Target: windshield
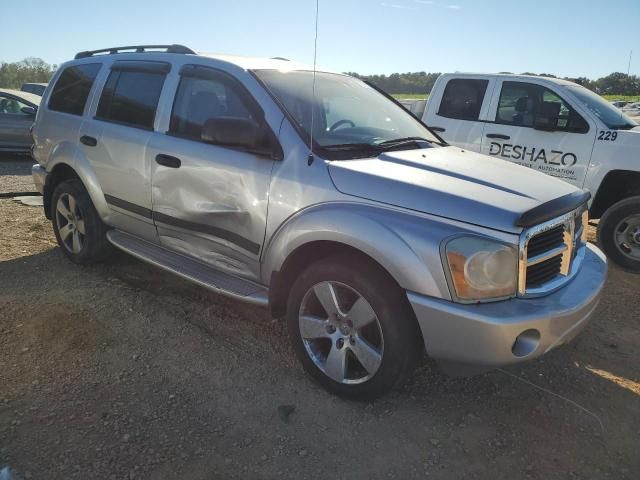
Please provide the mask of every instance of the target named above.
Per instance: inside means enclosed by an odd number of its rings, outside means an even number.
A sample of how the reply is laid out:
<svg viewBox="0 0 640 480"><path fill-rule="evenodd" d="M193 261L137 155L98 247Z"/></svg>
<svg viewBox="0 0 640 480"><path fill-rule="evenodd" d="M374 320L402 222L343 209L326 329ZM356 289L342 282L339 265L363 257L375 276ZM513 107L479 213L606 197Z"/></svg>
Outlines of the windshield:
<svg viewBox="0 0 640 480"><path fill-rule="evenodd" d="M259 70L254 72L287 111L304 135L308 138L313 127L314 148L320 148L324 156L331 158L339 158L336 152L348 153L341 158L353 158L365 156L387 149L416 148L430 147L429 142L440 143L439 139L435 136L408 112L365 83L355 78L343 75L317 72L314 92L312 71L293 71Z"/></svg>
<svg viewBox="0 0 640 480"><path fill-rule="evenodd" d="M588 109L594 114L610 129L630 129L638 125L635 121L630 118L621 111L602 98L601 96L581 86L572 86L566 86L580 101Z"/></svg>

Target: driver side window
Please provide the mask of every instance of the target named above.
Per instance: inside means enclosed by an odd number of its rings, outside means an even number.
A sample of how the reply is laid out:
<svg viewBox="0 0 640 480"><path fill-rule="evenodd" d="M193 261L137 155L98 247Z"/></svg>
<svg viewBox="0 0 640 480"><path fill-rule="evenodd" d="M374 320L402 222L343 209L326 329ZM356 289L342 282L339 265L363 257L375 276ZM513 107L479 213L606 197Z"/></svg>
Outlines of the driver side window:
<svg viewBox="0 0 640 480"><path fill-rule="evenodd" d="M244 100L239 94L236 87L228 80L221 75L218 79L212 71L209 78L200 78L193 76L182 76L175 99L170 124L170 133L196 140L201 140L202 129L207 120L222 117L231 117L255 120Z"/></svg>
<svg viewBox="0 0 640 480"><path fill-rule="evenodd" d="M0 95L0 114L24 115L27 116L28 114L24 113L21 109L25 107L30 107L27 104L23 103L18 100L8 96Z"/></svg>
<svg viewBox="0 0 640 480"><path fill-rule="evenodd" d="M551 130L585 133L588 129L588 125L580 115L574 110L560 97L552 91L540 85L523 82L513 82L505 81L502 85L496 117L496 123L532 128L536 126L536 122L542 117L551 119Z"/></svg>

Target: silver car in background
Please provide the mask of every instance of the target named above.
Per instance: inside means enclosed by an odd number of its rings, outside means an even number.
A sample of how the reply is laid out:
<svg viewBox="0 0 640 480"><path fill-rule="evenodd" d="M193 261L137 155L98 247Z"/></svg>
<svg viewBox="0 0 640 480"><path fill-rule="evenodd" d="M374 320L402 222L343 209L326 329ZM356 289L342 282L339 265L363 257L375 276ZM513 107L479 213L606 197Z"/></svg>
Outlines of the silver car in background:
<svg viewBox="0 0 640 480"><path fill-rule="evenodd" d="M29 153L33 144L33 140L30 131L35 119L37 109L40 103L41 97L30 93L15 90L5 89L0 89L0 152L6 152Z"/></svg>

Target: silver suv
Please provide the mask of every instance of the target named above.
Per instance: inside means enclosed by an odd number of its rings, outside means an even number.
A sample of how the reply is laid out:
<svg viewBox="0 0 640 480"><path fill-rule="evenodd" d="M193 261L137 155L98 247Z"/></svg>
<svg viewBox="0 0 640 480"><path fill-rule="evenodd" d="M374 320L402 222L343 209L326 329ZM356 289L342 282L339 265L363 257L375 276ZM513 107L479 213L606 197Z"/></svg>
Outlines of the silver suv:
<svg viewBox="0 0 640 480"><path fill-rule="evenodd" d="M535 358L576 336L596 308L606 276L606 261L599 250L585 241L587 194L569 184L529 169L450 146L392 99L370 85L352 77L310 69L285 60L198 55L184 46L127 47L79 53L74 60L61 66L44 94L33 132L35 142L33 175L62 251L75 263L87 264L106 259L113 246L207 288L239 300L269 307L275 317L285 317L293 345L306 371L330 391L349 398L366 399L380 395L405 379L424 351L450 373L465 374Z"/></svg>

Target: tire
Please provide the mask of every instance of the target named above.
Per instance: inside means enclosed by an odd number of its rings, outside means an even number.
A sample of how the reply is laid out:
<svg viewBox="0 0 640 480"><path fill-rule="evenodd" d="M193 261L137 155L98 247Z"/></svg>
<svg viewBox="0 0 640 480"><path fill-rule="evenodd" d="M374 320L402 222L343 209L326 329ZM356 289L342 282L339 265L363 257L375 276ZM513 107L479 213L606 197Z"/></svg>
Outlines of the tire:
<svg viewBox="0 0 640 480"><path fill-rule="evenodd" d="M100 218L82 182L78 179L68 179L57 185L53 193L51 207L53 229L58 243L63 252L72 262L83 265L90 265L104 260L112 253L113 248L106 238L107 227Z"/></svg>
<svg viewBox="0 0 640 480"><path fill-rule="evenodd" d="M311 264L297 279L289 295L286 316L289 334L294 348L306 372L328 391L342 397L353 400L371 400L388 392L396 386L402 384L413 370L424 348L418 325L404 292L386 272L366 257L338 255ZM320 298L324 298L326 303L321 303Z"/></svg>
<svg viewBox="0 0 640 480"><path fill-rule="evenodd" d="M636 273L640 273L640 196L634 196L618 202L606 210L599 222L597 236L598 244L610 259L623 269Z"/></svg>

